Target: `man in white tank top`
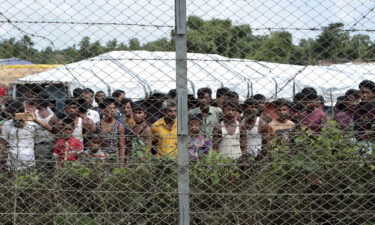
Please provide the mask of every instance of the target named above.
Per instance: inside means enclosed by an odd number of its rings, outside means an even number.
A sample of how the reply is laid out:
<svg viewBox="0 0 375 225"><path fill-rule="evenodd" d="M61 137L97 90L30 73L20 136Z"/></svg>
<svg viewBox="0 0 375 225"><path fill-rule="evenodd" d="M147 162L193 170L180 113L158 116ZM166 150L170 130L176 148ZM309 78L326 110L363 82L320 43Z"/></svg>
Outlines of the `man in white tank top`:
<svg viewBox="0 0 375 225"><path fill-rule="evenodd" d="M259 115L259 108L260 106L258 101L253 98L247 98L244 103L244 112L242 118L242 124L247 132L247 150L249 154L255 157L262 155L265 151L263 144L267 139L266 135L268 132L267 127L267 123Z"/></svg>
<svg viewBox="0 0 375 225"><path fill-rule="evenodd" d="M85 116L86 115L79 110L87 107L79 105L81 104L85 104L85 102L80 102L75 99L67 99L65 102L65 107L66 117L68 117L74 120L75 124L74 123L74 128L72 136L82 141L83 141L83 134L90 132L94 132L95 130L95 125L92 120ZM62 119L55 128L53 133L59 133L61 132L62 124Z"/></svg>
<svg viewBox="0 0 375 225"><path fill-rule="evenodd" d="M242 156L247 156L247 135L246 131L239 123L236 119L236 115L238 112L238 103L234 101L225 101L223 104L223 120L220 125L215 126L213 133L213 138L214 150L224 157L234 159L238 159Z"/></svg>

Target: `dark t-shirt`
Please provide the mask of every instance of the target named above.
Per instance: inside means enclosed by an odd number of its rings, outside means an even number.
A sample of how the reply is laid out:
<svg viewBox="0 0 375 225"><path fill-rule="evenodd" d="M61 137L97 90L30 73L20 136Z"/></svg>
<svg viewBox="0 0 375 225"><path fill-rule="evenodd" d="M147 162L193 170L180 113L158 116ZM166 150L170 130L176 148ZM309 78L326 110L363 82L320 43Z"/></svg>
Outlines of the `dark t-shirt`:
<svg viewBox="0 0 375 225"><path fill-rule="evenodd" d="M354 123L354 129L356 133L356 136L357 140L362 141L366 140L369 141L375 141L375 133L374 135L375 129L375 103L373 100L372 102L364 103L360 103L357 107L355 111L353 119Z"/></svg>

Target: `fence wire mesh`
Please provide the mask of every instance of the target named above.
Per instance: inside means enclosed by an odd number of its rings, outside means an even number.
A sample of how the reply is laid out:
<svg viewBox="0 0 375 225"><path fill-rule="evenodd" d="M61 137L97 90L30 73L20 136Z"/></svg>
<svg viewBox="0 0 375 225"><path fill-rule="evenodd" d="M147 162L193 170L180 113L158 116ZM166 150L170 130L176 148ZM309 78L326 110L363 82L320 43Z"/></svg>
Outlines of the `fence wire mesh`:
<svg viewBox="0 0 375 225"><path fill-rule="evenodd" d="M292 224L375 224L375 167L373 154L375 121L375 82L374 1L357 0L263 1L224 0L200 1L192 0L175 12L177 2L167 1L10 1L4 0L0 6L0 78L1 117L0 224L178 224ZM175 43L186 37L187 53L187 79L175 75L184 71L176 65L176 52L183 53L184 47ZM187 136L177 124L177 113L188 119ZM176 29L175 21L180 21L187 14L187 33ZM184 152L190 157L186 168L176 157ZM188 190L189 204L179 204L182 190ZM176 103L185 99L189 102L186 112ZM186 136L186 148L177 148L180 141ZM186 90L177 85L187 82Z"/></svg>

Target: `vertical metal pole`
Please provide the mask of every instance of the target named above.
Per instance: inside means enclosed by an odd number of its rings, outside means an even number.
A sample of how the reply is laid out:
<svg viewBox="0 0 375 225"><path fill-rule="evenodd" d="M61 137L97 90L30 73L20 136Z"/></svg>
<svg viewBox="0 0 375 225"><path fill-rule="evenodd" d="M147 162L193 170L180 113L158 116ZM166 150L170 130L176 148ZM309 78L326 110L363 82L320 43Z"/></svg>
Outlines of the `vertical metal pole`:
<svg viewBox="0 0 375 225"><path fill-rule="evenodd" d="M188 109L187 102L187 44L186 39L187 35L186 18L186 0L175 0L176 14L175 12L176 24L176 35L175 39L176 47L176 84L178 104L178 114L177 118L178 122L178 182L179 204L179 225L186 225L190 224L190 217L189 210L190 212L189 199L189 158L187 146L187 137L188 131L187 113Z"/></svg>

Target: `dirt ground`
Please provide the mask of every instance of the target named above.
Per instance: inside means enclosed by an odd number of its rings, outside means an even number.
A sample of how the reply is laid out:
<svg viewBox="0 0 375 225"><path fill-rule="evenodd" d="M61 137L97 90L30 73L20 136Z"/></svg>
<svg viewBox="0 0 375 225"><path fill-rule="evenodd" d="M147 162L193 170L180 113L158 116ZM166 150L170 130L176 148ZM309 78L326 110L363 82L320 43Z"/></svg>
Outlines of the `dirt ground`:
<svg viewBox="0 0 375 225"><path fill-rule="evenodd" d="M34 74L49 70L55 68L59 67L61 65L14 65L8 66L0 65L0 85L3 86L7 86L11 83L15 82L17 79L25 77Z"/></svg>

